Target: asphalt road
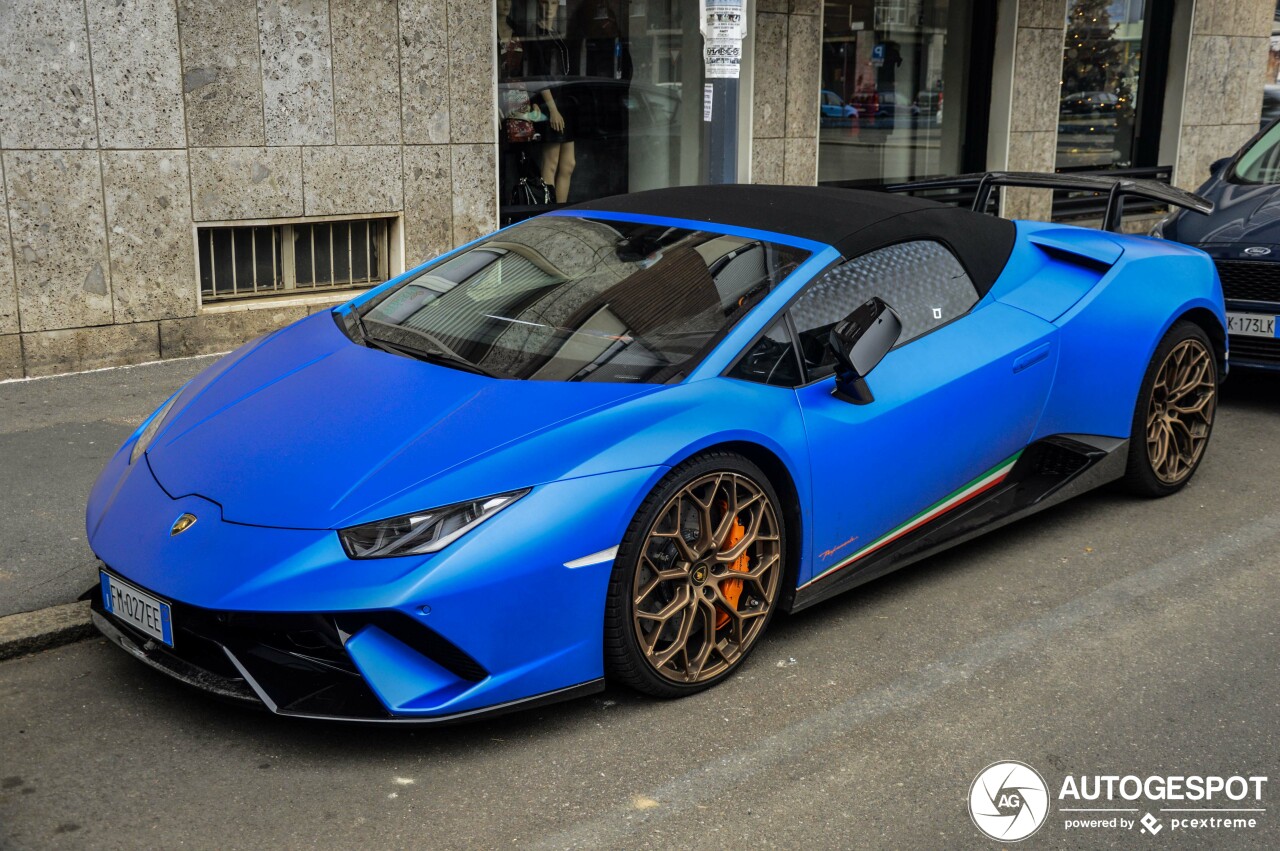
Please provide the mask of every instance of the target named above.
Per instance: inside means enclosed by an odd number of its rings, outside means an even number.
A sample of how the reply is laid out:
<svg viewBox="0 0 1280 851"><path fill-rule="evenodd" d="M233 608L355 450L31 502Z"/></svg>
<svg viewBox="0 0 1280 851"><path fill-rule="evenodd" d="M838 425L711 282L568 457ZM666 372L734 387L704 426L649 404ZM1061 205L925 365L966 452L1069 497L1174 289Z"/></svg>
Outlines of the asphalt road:
<svg viewBox="0 0 1280 851"><path fill-rule="evenodd" d="M87 544L84 526L85 501L92 484L110 456L152 410L217 357L199 357L38 379L0 382L0 616L71 602L96 580L96 562Z"/></svg>
<svg viewBox="0 0 1280 851"><path fill-rule="evenodd" d="M1230 382L1206 463L1188 490L1154 503L1107 492L1091 494L796 616L779 620L737 677L701 696L661 703L614 690L592 698L467 726L439 729L367 729L293 722L222 706L156 675L99 640L0 664L0 846L16 848L499 848L992 848L969 819L965 801L974 776L992 761L1016 758L1038 769L1054 792L1069 775L1265 775L1264 793L1256 829L1229 832L1065 830L1058 803L1040 831L1019 846L1035 848L1274 848L1280 846L1280 698L1277 602L1280 598L1280 379ZM1169 821L1156 802L1124 805Z"/></svg>

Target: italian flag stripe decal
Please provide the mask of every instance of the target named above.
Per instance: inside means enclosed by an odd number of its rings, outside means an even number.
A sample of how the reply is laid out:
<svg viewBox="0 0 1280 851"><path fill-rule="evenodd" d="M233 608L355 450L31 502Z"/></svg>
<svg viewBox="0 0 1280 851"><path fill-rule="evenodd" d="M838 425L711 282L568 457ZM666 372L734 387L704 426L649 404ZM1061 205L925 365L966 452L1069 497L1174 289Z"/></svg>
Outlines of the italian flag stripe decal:
<svg viewBox="0 0 1280 851"><path fill-rule="evenodd" d="M830 575L885 547L1003 482L1022 453L1021 451L957 489L838 563L822 571L800 587L804 587Z"/></svg>

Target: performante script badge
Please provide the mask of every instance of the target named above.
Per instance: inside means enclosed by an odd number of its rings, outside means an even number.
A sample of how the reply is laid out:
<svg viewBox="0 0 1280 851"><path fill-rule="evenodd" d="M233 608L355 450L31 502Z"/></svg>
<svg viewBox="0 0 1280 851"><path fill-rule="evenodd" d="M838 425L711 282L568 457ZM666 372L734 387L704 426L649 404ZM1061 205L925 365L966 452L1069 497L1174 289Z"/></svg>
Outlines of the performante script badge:
<svg viewBox="0 0 1280 851"><path fill-rule="evenodd" d="M186 531L197 522L197 517L189 513L184 513L175 520L170 531L170 536L176 536Z"/></svg>
<svg viewBox="0 0 1280 851"><path fill-rule="evenodd" d="M1005 761L991 764L977 776L970 788L969 811L974 824L989 837L1004 842L1017 842L1031 835L1044 823L1049 811L1049 798L1047 786L1040 774L1026 764L1015 761Z"/></svg>

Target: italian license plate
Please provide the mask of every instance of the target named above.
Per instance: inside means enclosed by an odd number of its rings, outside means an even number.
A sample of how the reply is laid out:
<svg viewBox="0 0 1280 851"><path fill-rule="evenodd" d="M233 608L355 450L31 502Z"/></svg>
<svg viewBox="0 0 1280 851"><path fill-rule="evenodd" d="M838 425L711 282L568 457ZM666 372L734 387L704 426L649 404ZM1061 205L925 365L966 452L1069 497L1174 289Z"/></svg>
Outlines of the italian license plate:
<svg viewBox="0 0 1280 851"><path fill-rule="evenodd" d="M1228 334L1246 336L1276 338L1276 316L1259 314L1227 312Z"/></svg>
<svg viewBox="0 0 1280 851"><path fill-rule="evenodd" d="M151 595L105 572L99 573L105 611L169 646L173 646L173 630L170 604Z"/></svg>

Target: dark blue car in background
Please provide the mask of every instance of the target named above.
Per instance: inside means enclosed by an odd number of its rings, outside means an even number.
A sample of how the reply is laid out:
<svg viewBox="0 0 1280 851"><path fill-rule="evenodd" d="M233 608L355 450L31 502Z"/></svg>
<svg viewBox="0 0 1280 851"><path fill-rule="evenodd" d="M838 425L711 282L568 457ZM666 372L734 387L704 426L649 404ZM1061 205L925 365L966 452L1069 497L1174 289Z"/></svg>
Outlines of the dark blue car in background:
<svg viewBox="0 0 1280 851"><path fill-rule="evenodd" d="M1176 211L1153 228L1152 235L1200 247L1212 257L1219 271L1228 314L1231 365L1280 370L1280 323L1276 322L1280 312L1280 121L1272 121L1235 154L1212 164L1210 178L1197 192L1215 204L1213 213L1205 217Z"/></svg>

